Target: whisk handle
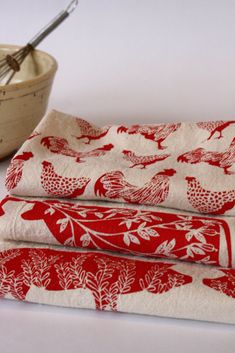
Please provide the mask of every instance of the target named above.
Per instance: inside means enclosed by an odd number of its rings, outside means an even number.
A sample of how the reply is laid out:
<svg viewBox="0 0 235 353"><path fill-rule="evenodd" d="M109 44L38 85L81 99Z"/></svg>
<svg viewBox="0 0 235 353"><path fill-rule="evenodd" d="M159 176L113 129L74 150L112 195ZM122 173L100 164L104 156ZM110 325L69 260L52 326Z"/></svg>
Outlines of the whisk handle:
<svg viewBox="0 0 235 353"><path fill-rule="evenodd" d="M37 47L40 42L46 37L64 21L76 7L78 3L78 0L73 0L69 5L66 10L62 11L47 25L28 42L28 45L32 47L33 48Z"/></svg>

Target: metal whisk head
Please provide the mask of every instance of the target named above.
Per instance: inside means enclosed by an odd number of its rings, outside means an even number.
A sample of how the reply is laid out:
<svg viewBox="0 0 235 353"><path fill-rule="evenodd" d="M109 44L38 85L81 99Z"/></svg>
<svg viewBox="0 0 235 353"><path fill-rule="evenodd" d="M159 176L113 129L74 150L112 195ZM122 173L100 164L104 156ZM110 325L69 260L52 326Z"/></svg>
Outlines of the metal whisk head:
<svg viewBox="0 0 235 353"><path fill-rule="evenodd" d="M74 11L78 4L78 0L74 0L69 3L66 9L62 11L46 26L24 47L17 51L12 54L7 55L7 56L0 60L0 84L4 84L6 85L10 83L16 72L20 71L21 65L29 53L49 34L56 28Z"/></svg>
<svg viewBox="0 0 235 353"><path fill-rule="evenodd" d="M0 82L4 83L5 84L9 84L12 79L16 73L16 72L20 71L20 69L21 65L26 57L33 49L33 48L29 43L28 45L22 48L14 53L6 55L7 56L0 60Z"/></svg>

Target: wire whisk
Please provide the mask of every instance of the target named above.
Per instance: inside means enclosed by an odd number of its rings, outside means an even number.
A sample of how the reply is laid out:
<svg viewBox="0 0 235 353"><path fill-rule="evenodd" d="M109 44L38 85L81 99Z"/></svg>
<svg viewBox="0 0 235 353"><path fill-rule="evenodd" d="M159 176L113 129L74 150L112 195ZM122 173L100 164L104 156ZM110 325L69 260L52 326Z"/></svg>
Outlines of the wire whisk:
<svg viewBox="0 0 235 353"><path fill-rule="evenodd" d="M20 71L21 65L30 52L32 52L42 40L52 32L56 28L74 11L78 4L78 0L72 0L66 9L62 11L47 25L39 32L23 47L17 51L11 54L7 55L2 59L0 61L0 84L8 85L12 80L15 74Z"/></svg>

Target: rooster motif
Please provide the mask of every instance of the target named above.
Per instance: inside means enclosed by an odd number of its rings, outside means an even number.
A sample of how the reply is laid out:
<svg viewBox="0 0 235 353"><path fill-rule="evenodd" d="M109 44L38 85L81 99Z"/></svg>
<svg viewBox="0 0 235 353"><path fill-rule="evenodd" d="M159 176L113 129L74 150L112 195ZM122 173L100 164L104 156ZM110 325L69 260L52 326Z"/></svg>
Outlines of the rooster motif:
<svg viewBox="0 0 235 353"><path fill-rule="evenodd" d="M213 191L207 190L203 188L198 180L194 177L186 177L187 185L187 194L188 200L192 207L196 209L201 213L220 214L224 214L228 210L233 208L235 204L235 190L227 191Z"/></svg>
<svg viewBox="0 0 235 353"><path fill-rule="evenodd" d="M157 162L160 161L164 160L170 156L170 154L154 155L142 156L138 156L133 152L129 150L124 150L121 152L125 155L124 156L123 158L128 161L132 162L132 165L128 167L131 168L132 168L136 166L141 166L140 170L141 169L145 169L146 167L147 166Z"/></svg>
<svg viewBox="0 0 235 353"><path fill-rule="evenodd" d="M178 162L183 162L193 164L201 163L202 162L224 169L224 173L228 175L235 174L235 171L229 171L228 169L232 167L235 162L235 138L233 138L232 142L226 151L224 152L207 151L203 148L198 148L194 150L185 153L179 156L177 159Z"/></svg>
<svg viewBox="0 0 235 353"><path fill-rule="evenodd" d="M24 163L34 156L33 155L32 152L23 152L23 153L13 158L7 170L5 185L8 191L12 190L13 189L17 186L21 179L22 178Z"/></svg>
<svg viewBox="0 0 235 353"><path fill-rule="evenodd" d="M75 157L76 158L76 162L80 163L85 161L81 159L83 158L94 157L102 156L104 155L114 147L112 144L108 144L90 151L78 152L72 149L69 145L68 141L64 138L52 136L48 136L46 137L45 137L41 140L41 144L47 147L51 152L71 157Z"/></svg>
<svg viewBox="0 0 235 353"><path fill-rule="evenodd" d="M162 142L172 133L179 129L181 125L180 123L171 123L173 124L169 124L147 125L134 125L128 128L124 126L119 126L117 132L120 133L124 132L130 134L140 134L146 138L147 139L157 142L157 148L161 150L167 148L166 146L162 146Z"/></svg>
<svg viewBox="0 0 235 353"><path fill-rule="evenodd" d="M235 123L235 121L222 121L222 120L220 121L202 122L198 122L197 125L200 128L206 130L210 133L209 138L208 136L207 141L211 139L215 134L217 131L219 134L220 135L216 138L219 139L223 137L222 132L222 131L230 125Z"/></svg>
<svg viewBox="0 0 235 353"><path fill-rule="evenodd" d="M72 198L76 197L83 194L85 189L87 185L90 181L90 178L83 177L77 178L73 178L63 177L55 173L54 167L51 163L47 161L43 161L42 166L41 183L43 188L49 196L54 196Z"/></svg>
<svg viewBox="0 0 235 353"><path fill-rule="evenodd" d="M110 128L110 126L99 128L80 118L76 118L76 121L80 129L81 136L77 137L76 135L76 137L78 140L87 138L89 140L84 144L90 144L90 141L99 139L105 136L108 132Z"/></svg>
<svg viewBox="0 0 235 353"><path fill-rule="evenodd" d="M99 178L96 182L95 187L95 194L99 196L104 196L111 199L122 199L130 203L145 204L157 205L165 201L169 193L169 189L170 177L174 175L177 172L173 169L166 169L154 175L150 181L146 183L141 187L136 186L132 185L125 180L124 174L120 171L115 171L106 173Z"/></svg>

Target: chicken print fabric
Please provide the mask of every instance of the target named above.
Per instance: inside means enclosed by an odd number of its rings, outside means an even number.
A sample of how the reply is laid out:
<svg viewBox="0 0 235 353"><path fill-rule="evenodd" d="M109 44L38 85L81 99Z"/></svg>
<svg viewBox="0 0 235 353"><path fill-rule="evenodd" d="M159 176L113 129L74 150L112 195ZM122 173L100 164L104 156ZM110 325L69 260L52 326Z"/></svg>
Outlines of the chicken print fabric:
<svg viewBox="0 0 235 353"><path fill-rule="evenodd" d="M6 185L10 193L19 196L26 196L78 198L85 200L100 200L159 206L216 215L235 215L235 121L224 121L193 123L181 123L123 126L114 126L98 127L82 119L54 111L51 111L42 121L31 136L23 145L9 166L6 181Z"/></svg>
<svg viewBox="0 0 235 353"><path fill-rule="evenodd" d="M0 298L71 307L124 312L230 323L235 323L235 224L234 220L235 208L235 121L217 121L192 123L146 124L129 126L117 125L98 127L80 118L52 111L41 122L12 159L6 175L6 184L9 194L0 203Z"/></svg>

